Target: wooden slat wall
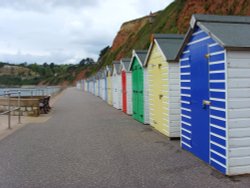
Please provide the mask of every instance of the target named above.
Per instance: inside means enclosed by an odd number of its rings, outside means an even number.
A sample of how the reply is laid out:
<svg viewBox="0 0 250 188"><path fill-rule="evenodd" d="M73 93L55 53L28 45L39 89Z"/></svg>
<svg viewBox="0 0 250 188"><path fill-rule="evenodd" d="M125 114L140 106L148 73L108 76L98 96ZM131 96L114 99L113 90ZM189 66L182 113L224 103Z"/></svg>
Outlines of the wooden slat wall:
<svg viewBox="0 0 250 188"><path fill-rule="evenodd" d="M250 52L232 52L228 51L227 54L228 70L227 74L228 80L228 125L229 133L228 131L229 163L229 174L235 174L250 173Z"/></svg>

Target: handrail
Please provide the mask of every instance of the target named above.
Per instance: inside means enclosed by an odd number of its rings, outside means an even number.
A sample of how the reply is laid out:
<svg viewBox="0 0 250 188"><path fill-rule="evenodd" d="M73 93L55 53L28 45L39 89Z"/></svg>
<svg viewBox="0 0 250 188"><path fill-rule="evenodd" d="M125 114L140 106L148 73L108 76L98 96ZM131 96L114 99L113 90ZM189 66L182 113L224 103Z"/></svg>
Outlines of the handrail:
<svg viewBox="0 0 250 188"><path fill-rule="evenodd" d="M8 110L4 112L0 113L0 115L4 115L8 114L8 129L11 129L11 112L19 110L18 117L18 124L21 124L21 110L20 112L21 108L20 104L21 96L21 92L19 91L17 92L5 92L4 95L0 95L3 96L7 96L8 98ZM11 95L13 94L18 94L18 107L17 107L13 109L9 108L12 106L10 105L11 99Z"/></svg>
<svg viewBox="0 0 250 188"><path fill-rule="evenodd" d="M10 112L16 111L20 109L18 106L17 108L15 108L9 111L7 111L0 113L0 115L5 115L9 113Z"/></svg>
<svg viewBox="0 0 250 188"><path fill-rule="evenodd" d="M35 95L39 96L43 96L55 93L57 93L61 88L60 86L54 87L56 86L52 86L50 87L44 87L34 88L36 87L28 88L20 88L14 89L16 88L6 89L2 88L2 90L0 87L0 91L4 92L2 93L10 92L14 94L16 94L20 91L21 91L23 96L37 96ZM0 96L4 96L6 94L0 94Z"/></svg>

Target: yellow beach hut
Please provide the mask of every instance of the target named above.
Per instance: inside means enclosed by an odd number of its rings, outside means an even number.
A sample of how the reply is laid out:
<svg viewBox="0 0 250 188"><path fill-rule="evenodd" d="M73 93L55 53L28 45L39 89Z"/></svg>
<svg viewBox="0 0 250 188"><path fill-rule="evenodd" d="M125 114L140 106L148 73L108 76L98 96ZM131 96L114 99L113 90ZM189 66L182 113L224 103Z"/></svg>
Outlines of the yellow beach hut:
<svg viewBox="0 0 250 188"><path fill-rule="evenodd" d="M145 67L147 67L148 73L149 100L149 109L150 125L154 127L158 131L171 138L178 137L180 136L180 102L179 65L176 59L177 54L180 47L182 43L184 36L175 34L153 34L152 37L151 43L145 62Z"/></svg>
<svg viewBox="0 0 250 188"><path fill-rule="evenodd" d="M106 67L107 71L107 101L109 105L113 105L113 101L112 90L112 65Z"/></svg>

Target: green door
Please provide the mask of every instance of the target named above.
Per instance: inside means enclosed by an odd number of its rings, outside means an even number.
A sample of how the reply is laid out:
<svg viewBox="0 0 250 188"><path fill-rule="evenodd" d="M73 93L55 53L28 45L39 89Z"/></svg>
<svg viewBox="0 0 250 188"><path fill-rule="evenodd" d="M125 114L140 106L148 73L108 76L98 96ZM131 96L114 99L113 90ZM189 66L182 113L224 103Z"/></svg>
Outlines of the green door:
<svg viewBox="0 0 250 188"><path fill-rule="evenodd" d="M135 62L132 67L132 94L133 110L133 115L132 115L134 119L137 119L137 105L138 107L137 103L138 99L137 101L137 67Z"/></svg>
<svg viewBox="0 0 250 188"><path fill-rule="evenodd" d="M138 103L139 101L138 108L138 120L142 122L144 122L144 96L143 87L144 89L143 84L143 69L142 67L138 67L138 83L137 81L138 85Z"/></svg>
<svg viewBox="0 0 250 188"><path fill-rule="evenodd" d="M143 123L144 123L144 104L143 79L143 69L140 65L137 59L134 59L133 65L132 68L132 80L133 98L133 118Z"/></svg>

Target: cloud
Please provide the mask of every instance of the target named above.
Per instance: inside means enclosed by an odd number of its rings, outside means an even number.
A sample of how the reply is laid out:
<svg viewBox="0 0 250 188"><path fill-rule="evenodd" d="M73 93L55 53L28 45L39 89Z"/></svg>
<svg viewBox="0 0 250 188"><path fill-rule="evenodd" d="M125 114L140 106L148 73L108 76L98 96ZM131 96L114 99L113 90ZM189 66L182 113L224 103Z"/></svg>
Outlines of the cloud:
<svg viewBox="0 0 250 188"><path fill-rule="evenodd" d="M19 62L36 62L41 63L46 62L65 63L69 62L78 63L81 58L91 57L97 60L100 50L106 46L111 44L122 23L145 15L152 11L156 11L164 8L171 1L161 0L128 0L124 1L110 0L30 0L0 0L0 61Z"/></svg>
<svg viewBox="0 0 250 188"><path fill-rule="evenodd" d="M80 61L81 59L73 54L61 51L55 51L48 54L38 54L32 53L34 54L24 53L18 51L18 52L14 54L12 53L1 53L0 56L1 59L5 59L7 63L8 62L16 62L20 63L24 62L35 63L41 63L39 64L46 62L48 63L55 62L55 59L58 64L67 64L74 63L76 62L72 62L71 59L76 59L74 60Z"/></svg>
<svg viewBox="0 0 250 188"><path fill-rule="evenodd" d="M2 7L20 10L25 11L40 11L53 10L53 8L61 7L65 8L72 8L76 9L84 7L93 6L97 4L101 0L1 0L0 3L0 7Z"/></svg>

